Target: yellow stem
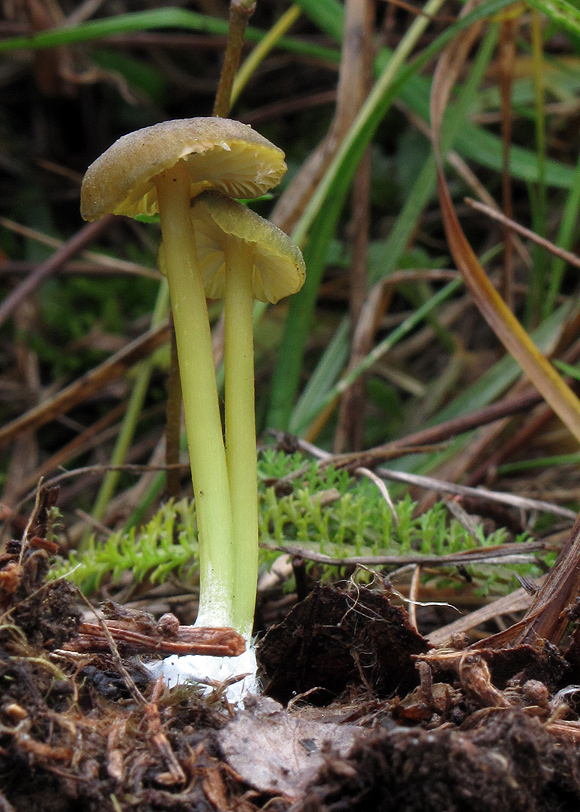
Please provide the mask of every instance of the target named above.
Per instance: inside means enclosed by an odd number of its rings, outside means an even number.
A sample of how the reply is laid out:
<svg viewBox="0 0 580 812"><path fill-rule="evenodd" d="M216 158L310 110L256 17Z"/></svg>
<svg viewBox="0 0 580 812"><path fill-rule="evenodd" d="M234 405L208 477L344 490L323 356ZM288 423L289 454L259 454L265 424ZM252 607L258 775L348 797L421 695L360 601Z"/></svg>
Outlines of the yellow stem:
<svg viewBox="0 0 580 812"><path fill-rule="evenodd" d="M253 261L251 249L235 239L228 239L225 248L226 271L225 310L225 410L226 452L235 540L235 576L236 582L234 608L235 626L248 640L251 634L255 608L258 568L258 508L255 409L253 331L252 315L253 311L252 278Z"/></svg>
<svg viewBox="0 0 580 812"><path fill-rule="evenodd" d="M232 609L234 586L234 551L228 479L206 301L200 274L198 270L194 235L189 213L190 201L190 183L187 171L181 162L161 174L156 181L165 254L166 270L170 291L174 321L193 484L196 502L200 557L200 604L197 625L232 626Z"/></svg>

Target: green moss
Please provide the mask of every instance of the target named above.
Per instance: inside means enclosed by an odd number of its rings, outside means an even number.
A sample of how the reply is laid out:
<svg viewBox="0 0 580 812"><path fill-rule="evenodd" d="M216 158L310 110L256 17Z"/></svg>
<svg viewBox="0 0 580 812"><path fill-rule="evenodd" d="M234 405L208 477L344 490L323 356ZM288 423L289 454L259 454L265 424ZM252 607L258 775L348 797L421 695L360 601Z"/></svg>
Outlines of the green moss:
<svg viewBox="0 0 580 812"><path fill-rule="evenodd" d="M397 521L376 486L367 479L356 479L344 471L331 466L321 470L315 461L306 460L299 454L287 455L268 448L259 458L261 564L268 567L280 553L272 548L293 544L337 558L401 554L446 555L464 550L501 544L509 535L503 528L486 536L480 526L475 539L450 513L442 501L421 515L414 516L416 504L408 495L395 504ZM103 543L92 539L86 552L80 558L73 554L61 567L59 574L69 570L70 577L86 591L94 591L104 578L116 583L129 570L137 581L163 581L171 574L193 579L198 562L198 552L194 503L184 499L178 502L168 502L140 529L114 533ZM459 576L456 567L443 568L437 578L438 586L459 586L467 580L473 581L481 593L506 591L514 587L514 572L533 576L540 573L535 564L483 565L466 567ZM332 576L338 571L336 567L327 569L327 575Z"/></svg>

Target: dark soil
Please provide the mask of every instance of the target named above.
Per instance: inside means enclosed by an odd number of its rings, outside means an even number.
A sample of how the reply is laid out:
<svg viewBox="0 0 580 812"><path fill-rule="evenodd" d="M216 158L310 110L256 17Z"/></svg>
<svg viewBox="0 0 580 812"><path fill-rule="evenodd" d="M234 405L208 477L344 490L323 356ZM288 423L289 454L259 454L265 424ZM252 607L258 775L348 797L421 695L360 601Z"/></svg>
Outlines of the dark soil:
<svg viewBox="0 0 580 812"><path fill-rule="evenodd" d="M416 685L418 680L414 656L426 653L430 645L410 626L405 611L393 605L382 595L368 590L353 592L316 586L311 594L292 611L284 622L269 631L261 647L261 661L269 677L265 687L267 693L285 704L298 693L310 691L309 700L327 702L353 684L370 687L380 697L386 697L396 692L404 694ZM312 689L318 689L315 696Z"/></svg>
<svg viewBox="0 0 580 812"><path fill-rule="evenodd" d="M332 812L395 809L399 812L445 812L504 810L515 812L560 812L577 808L580 792L580 755L576 744L556 738L548 732L542 722L522 709L505 711L493 709L482 714L474 713L474 717L459 728L443 727L430 731L395 726L375 732L345 760L329 760L308 792L301 808L305 810L327 810Z"/></svg>
<svg viewBox="0 0 580 812"><path fill-rule="evenodd" d="M380 591L319 586L264 638L261 651L268 697L252 699L243 711L229 707L220 688L205 697L192 685L169 690L151 680L139 657L119 654L128 617L109 622L110 652L85 651L78 592L63 581L46 581L53 549L43 536L42 502L23 545L13 540L0 560L0 599L3 609L0 628L0 810L56 812L139 810L291 810L297 812L369 812L386 809L408 812L577 810L580 799L580 723L577 716L578 644L576 631L562 652L544 641L498 647L480 642L478 647L435 649L411 627L406 612Z"/></svg>

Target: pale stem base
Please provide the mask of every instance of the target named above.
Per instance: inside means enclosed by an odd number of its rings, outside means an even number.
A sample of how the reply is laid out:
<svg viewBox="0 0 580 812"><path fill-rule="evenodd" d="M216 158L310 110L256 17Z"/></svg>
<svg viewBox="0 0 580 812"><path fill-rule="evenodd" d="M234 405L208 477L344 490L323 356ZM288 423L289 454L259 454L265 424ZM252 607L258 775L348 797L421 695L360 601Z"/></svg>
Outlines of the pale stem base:
<svg viewBox="0 0 580 812"><path fill-rule="evenodd" d="M248 648L243 654L233 658L196 655L181 656L173 655L157 663L147 665L154 678L162 677L169 688L177 684L198 683L206 686L204 693L209 693L217 687L235 677L244 677L225 688L226 699L233 704L243 705L243 700L246 695L260 693L261 688L257 676L256 647L248 643Z"/></svg>

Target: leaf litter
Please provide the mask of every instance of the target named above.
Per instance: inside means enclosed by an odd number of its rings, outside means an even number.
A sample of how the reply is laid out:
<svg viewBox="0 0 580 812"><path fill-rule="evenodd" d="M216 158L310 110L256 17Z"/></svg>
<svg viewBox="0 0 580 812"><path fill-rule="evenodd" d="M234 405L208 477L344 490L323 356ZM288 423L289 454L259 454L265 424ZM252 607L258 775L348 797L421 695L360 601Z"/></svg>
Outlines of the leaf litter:
<svg viewBox="0 0 580 812"><path fill-rule="evenodd" d="M0 809L21 810L238 810L270 809L297 812L388 809L405 810L575 810L580 799L580 689L576 686L580 657L576 587L562 576L578 549L579 530L575 527L554 569L555 577L545 579L525 617L511 628L469 645L466 635L456 635L437 649L418 633L386 584L372 588L356 585L319 585L266 634L260 649L265 695L249 698L243 709L229 706L222 685L205 695L196 686L163 687L142 664L152 656L138 637L161 638L166 626L176 640L180 625L108 603L97 624L82 617L83 603L76 588L63 579L47 580L55 545L46 539L46 514L56 495L50 489L41 494L22 540L10 541L0 561L0 682ZM551 611L554 593L574 631L568 637L532 638L540 616Z"/></svg>

